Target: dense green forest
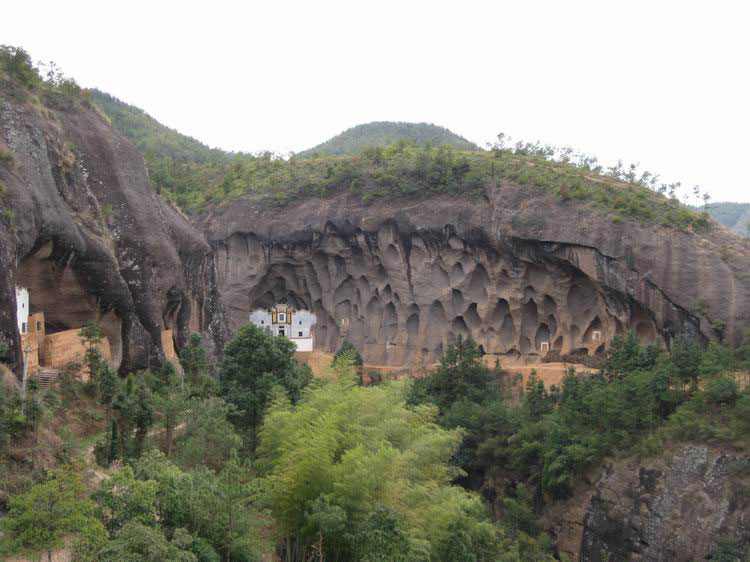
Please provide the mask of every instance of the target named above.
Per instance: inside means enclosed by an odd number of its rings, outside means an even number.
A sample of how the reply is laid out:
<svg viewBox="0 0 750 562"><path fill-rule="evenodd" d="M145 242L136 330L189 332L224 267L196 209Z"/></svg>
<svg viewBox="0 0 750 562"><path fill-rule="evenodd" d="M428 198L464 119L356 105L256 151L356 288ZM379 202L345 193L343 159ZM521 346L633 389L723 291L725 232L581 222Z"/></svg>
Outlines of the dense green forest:
<svg viewBox="0 0 750 562"><path fill-rule="evenodd" d="M389 122L374 122L355 126L318 145L299 154L302 157L353 155L359 154L367 148L375 146L386 146L403 141L421 146L428 145L436 146L447 145L460 150L478 150L479 147L462 137L443 127L424 123Z"/></svg>
<svg viewBox="0 0 750 562"><path fill-rule="evenodd" d="M540 517L548 506L567 497L584 473L609 455L659 455L667 442L694 440L743 448L750 446L750 389L741 390L731 372L750 368L750 340L735 351L714 343L706 347L678 338L670 352L641 346L633 333L615 339L598 374L582 376L571 370L560 387L547 388L532 376L520 400L513 399L508 386L513 374L485 367L476 343L461 339L447 349L437 369L415 381L387 381L363 387L357 373L356 352L349 343L335 359L331 378L313 379L308 368L295 362L291 342L249 325L239 330L214 373L198 334L181 353L181 372L170 366L118 378L91 344L85 361L93 376L86 384L72 378L47 392L30 385L25 398L8 386L0 399L0 472L11 488L7 516L2 519L1 554L48 552L68 542L79 561L254 561L273 551L282 561L540 561L556 559L551 540L543 531ZM57 468L40 470L19 459L19 443L40 443L55 419L83 406L99 419L93 450L100 476L93 477L81 442L57 448ZM102 336L96 324L87 324L80 335L92 343Z"/></svg>
<svg viewBox="0 0 750 562"><path fill-rule="evenodd" d="M487 188L507 182L520 188L546 192L560 199L608 213L614 222L629 218L644 222L654 222L682 229L708 228L707 214L689 209L677 200L681 185L659 183L657 175L619 163L606 169L590 156L538 143L510 143L502 133L491 150L479 150L472 146L460 146L446 129L402 124L372 124L354 128L328 142L336 146L327 152L344 155L326 155L322 149L285 159L269 152L258 154L231 154L213 150L160 124L140 110L94 90L92 99L110 119L114 127L134 141L144 154L154 188L192 214L245 196L260 205L283 206L311 197L323 198L347 191L359 196L365 204L386 197L424 198L440 193L479 198Z"/></svg>

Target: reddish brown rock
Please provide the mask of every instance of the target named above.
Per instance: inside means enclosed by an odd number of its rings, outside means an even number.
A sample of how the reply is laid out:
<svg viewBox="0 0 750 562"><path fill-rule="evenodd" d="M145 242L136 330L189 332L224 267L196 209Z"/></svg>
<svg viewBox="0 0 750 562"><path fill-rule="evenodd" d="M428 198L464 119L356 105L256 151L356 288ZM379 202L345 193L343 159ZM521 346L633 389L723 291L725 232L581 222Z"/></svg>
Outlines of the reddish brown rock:
<svg viewBox="0 0 750 562"><path fill-rule="evenodd" d="M214 287L211 251L202 234L193 228L188 220L151 190L143 159L130 142L115 132L95 111L84 103L63 98L49 98L41 106L0 95L0 142L11 151L12 163L0 166L0 181L5 187L2 202L5 211L0 223L0 340L10 347L12 355L19 364L19 342L15 324L15 285L30 287L32 311L44 311L51 332L79 327L86 319L100 320L123 371L143 367L162 359L162 330L173 329L179 345L191 331L210 332L211 340L220 345L223 337L223 322Z"/></svg>
<svg viewBox="0 0 750 562"><path fill-rule="evenodd" d="M704 338L717 337L711 322L725 322L724 337L731 342L739 342L750 315L750 244L717 225L704 235L627 221L615 225L607 214L579 203L565 203L539 191L508 185L488 189L488 196L478 201L439 195L423 201L381 200L367 207L354 195L342 194L326 199L310 199L282 209L263 209L248 200L234 201L202 218L216 255L219 288L232 330L246 321L250 310L283 299L318 313L317 342L332 351L345 336L353 341L369 362L393 364L434 360L447 343L460 334L473 336L487 352L501 355L544 355L541 342L562 353L595 354L617 333L632 327L644 341L667 341L680 331Z"/></svg>

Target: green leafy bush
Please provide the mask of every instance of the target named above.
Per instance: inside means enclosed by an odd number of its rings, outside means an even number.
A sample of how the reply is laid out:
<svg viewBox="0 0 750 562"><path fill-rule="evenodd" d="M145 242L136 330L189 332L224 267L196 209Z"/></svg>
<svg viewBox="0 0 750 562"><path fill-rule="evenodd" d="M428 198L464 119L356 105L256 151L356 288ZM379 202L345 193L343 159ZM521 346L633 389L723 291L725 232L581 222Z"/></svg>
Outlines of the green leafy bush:
<svg viewBox="0 0 750 562"><path fill-rule="evenodd" d="M705 392L707 401L712 404L727 405L733 404L737 399L739 395L739 389L737 383L733 378L726 376L721 376L709 381L706 385Z"/></svg>

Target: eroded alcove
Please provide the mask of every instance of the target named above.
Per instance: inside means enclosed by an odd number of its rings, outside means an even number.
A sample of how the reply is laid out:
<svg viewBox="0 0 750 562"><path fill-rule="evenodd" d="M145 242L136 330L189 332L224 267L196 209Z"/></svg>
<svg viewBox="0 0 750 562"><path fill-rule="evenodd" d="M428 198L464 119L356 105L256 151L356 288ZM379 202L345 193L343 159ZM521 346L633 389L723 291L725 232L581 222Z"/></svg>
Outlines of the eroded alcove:
<svg viewBox="0 0 750 562"><path fill-rule="evenodd" d="M69 362L80 362L85 351L77 332L89 321L94 321L99 325L107 339L107 358L114 369L120 366L123 352L122 320L112 307L105 307L91 287L87 288L71 262L72 257L55 254L52 242L48 242L20 262L17 273L17 283L29 291L29 312L37 317L35 322L44 322L43 326L34 326L35 331L44 334L45 342L39 342L39 362L44 366L60 368Z"/></svg>
<svg viewBox="0 0 750 562"><path fill-rule="evenodd" d="M435 362L446 345L460 337L472 336L488 355L513 356L519 354L541 357L552 351L560 355L601 353L616 334L632 327L644 341L660 341L660 330L653 315L628 296L606 288L571 264L539 250L518 252L515 245L468 242L451 233L409 233L405 239L393 225L374 233L339 234L333 228L314 241L281 244L252 242L233 246L249 253L235 258L248 265L246 271L219 270L220 283L242 290L228 292L232 310L250 310L280 302L294 303L295 308L311 310L319 317L314 329L317 347L333 352L345 337L358 347L368 363L400 365L414 359ZM234 329L244 322L242 316L231 317Z"/></svg>

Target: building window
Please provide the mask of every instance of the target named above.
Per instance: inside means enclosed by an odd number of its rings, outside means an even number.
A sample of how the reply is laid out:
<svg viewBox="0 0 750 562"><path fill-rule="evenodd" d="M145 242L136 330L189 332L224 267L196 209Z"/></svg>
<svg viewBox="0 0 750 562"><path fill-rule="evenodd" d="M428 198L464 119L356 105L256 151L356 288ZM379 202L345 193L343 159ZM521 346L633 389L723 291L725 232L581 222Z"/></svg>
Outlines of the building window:
<svg viewBox="0 0 750 562"><path fill-rule="evenodd" d="M299 331L301 332L298 332L298 337L303 337L303 332Z"/></svg>
<svg viewBox="0 0 750 562"><path fill-rule="evenodd" d="M264 324L264 320L260 320L260 324L263 325Z"/></svg>
<svg viewBox="0 0 750 562"><path fill-rule="evenodd" d="M282 312L279 312L278 315L278 323L285 323L286 321L286 313Z"/></svg>
<svg viewBox="0 0 750 562"><path fill-rule="evenodd" d="M26 334L27 332L28 326L26 322L23 322L21 328L21 332L22 334Z"/></svg>
<svg viewBox="0 0 750 562"><path fill-rule="evenodd" d="M595 342L597 342L601 340L601 332L599 331L593 331L593 335L592 333L594 343Z"/></svg>
<svg viewBox="0 0 750 562"><path fill-rule="evenodd" d="M279 328L278 335L281 336L285 336L285 332L284 328Z"/></svg>
<svg viewBox="0 0 750 562"><path fill-rule="evenodd" d="M39 321L37 321L36 324L36 330L37 332L41 332L42 328L41 326L41 322Z"/></svg>
<svg viewBox="0 0 750 562"><path fill-rule="evenodd" d="M540 347L540 351L543 353L547 353L549 350L549 342L541 342Z"/></svg>
<svg viewBox="0 0 750 562"><path fill-rule="evenodd" d="M300 325L302 325L302 321L301 320L297 323Z"/></svg>

